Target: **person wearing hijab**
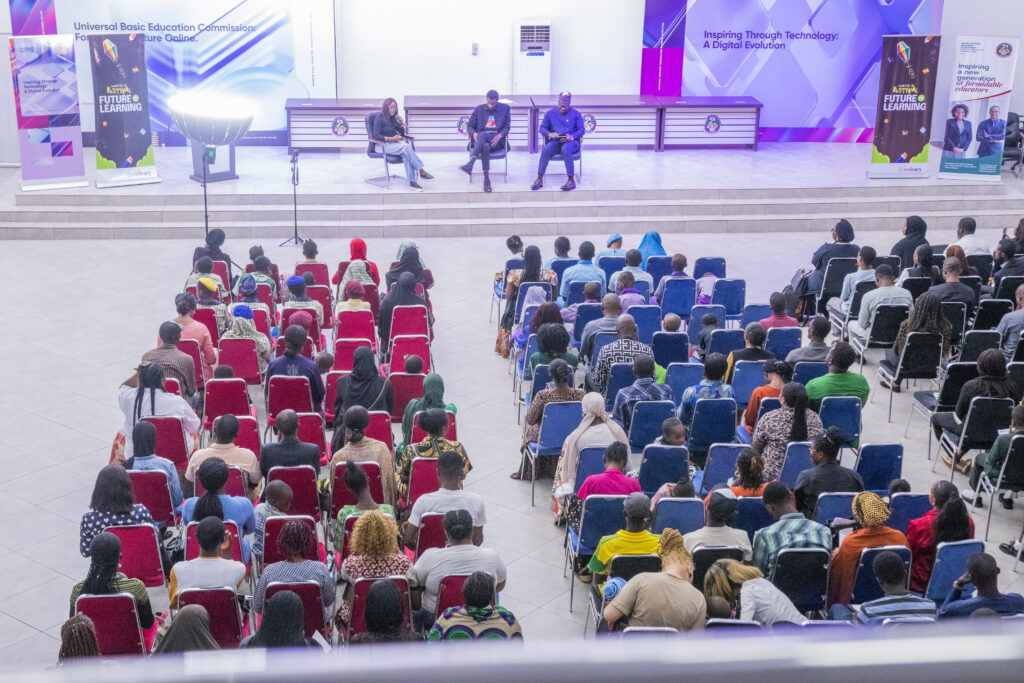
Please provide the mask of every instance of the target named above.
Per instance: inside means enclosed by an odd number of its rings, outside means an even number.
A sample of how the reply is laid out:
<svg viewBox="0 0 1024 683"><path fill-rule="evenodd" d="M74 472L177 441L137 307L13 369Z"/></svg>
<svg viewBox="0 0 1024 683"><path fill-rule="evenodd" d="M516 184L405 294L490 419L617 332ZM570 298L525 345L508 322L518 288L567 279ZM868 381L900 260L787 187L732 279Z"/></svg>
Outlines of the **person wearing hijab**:
<svg viewBox="0 0 1024 683"><path fill-rule="evenodd" d="M304 608L301 600L294 591L286 590L274 594L267 602L258 633L242 641L239 648L291 648L316 647L315 643L304 636Z"/></svg>
<svg viewBox="0 0 1024 683"><path fill-rule="evenodd" d="M209 231L206 237L204 245L196 248L193 253L192 262L194 268L197 261L206 255L215 261L223 261L227 263L229 281L233 281L232 274L232 262L229 256L221 250L221 246L224 244L226 236L223 230L215 228Z"/></svg>
<svg viewBox="0 0 1024 683"><path fill-rule="evenodd" d="M359 311L361 310L372 311L372 305L364 299L365 295L365 290L363 285L359 282L355 280L350 280L345 283L343 299L339 301L336 307L336 313L340 313L346 311Z"/></svg>
<svg viewBox="0 0 1024 683"><path fill-rule="evenodd" d="M849 221L842 219L837 222L832 230L832 242L823 243L816 251L812 257L811 262L814 268L808 279L808 293L820 293L824 283L825 271L829 261L834 258L856 258L860 249L853 241L855 237L853 226Z"/></svg>
<svg viewBox="0 0 1024 683"><path fill-rule="evenodd" d="M890 513L888 506L876 493L866 491L857 494L854 498L852 506L854 518L859 527L843 539L838 548L834 550L829 571L829 604L849 605L851 599L856 573L862 550L882 546L908 546L908 541L903 533L886 526Z"/></svg>
<svg viewBox="0 0 1024 683"><path fill-rule="evenodd" d="M646 272L647 261L650 256L662 256L667 254L662 244L660 234L654 230L646 232L637 248L641 252L643 259L641 266Z"/></svg>
<svg viewBox="0 0 1024 683"><path fill-rule="evenodd" d="M343 288L350 282L357 282L363 285L377 284L374 280L373 276L367 271L367 262L361 261L353 261L349 265L340 279L341 285Z"/></svg>
<svg viewBox="0 0 1024 683"><path fill-rule="evenodd" d="M364 240L360 238L355 238L350 241L350 259L346 268L346 273L348 268L357 263L361 263L363 272L367 274L373 284L380 285L380 278L378 269L375 263L367 259L367 246ZM347 281L341 267L345 262L342 262L332 278L332 284L338 285L343 284Z"/></svg>
<svg viewBox="0 0 1024 683"><path fill-rule="evenodd" d="M582 420L575 430L565 439L557 464L554 477L552 496L557 507L556 522L562 523L571 516L578 518L582 502L574 495L576 474L582 449L594 447L603 449L615 441L628 445L627 435L621 427L611 419L611 415L605 411L605 399L599 392L589 392L582 397Z"/></svg>
<svg viewBox="0 0 1024 683"><path fill-rule="evenodd" d="M416 278L411 272L403 272L398 278L396 284L390 285L388 294L381 304L379 309L378 334L382 347L387 348L390 341L392 314L395 307L400 306L427 306L429 316L429 306L425 300L415 292Z"/></svg>
<svg viewBox="0 0 1024 683"><path fill-rule="evenodd" d="M256 329L253 319L254 315L253 311L247 304L237 304L233 309L233 314L231 326L227 332L223 335L222 339L252 339L255 343L259 370L261 374L265 374L267 366L267 361L273 351L270 341L265 334Z"/></svg>
<svg viewBox="0 0 1024 683"><path fill-rule="evenodd" d="M395 260L400 261L406 249L413 247L418 248L415 242L411 240L405 240L399 245ZM422 267L426 268L426 265L420 256L419 262Z"/></svg>
<svg viewBox="0 0 1024 683"><path fill-rule="evenodd" d="M386 275L386 284L389 290L394 287L401 274L407 272L413 275L416 283L423 285L424 289L428 289L433 286L433 280L429 273L422 264L417 247L413 245L406 248L399 259L389 270Z"/></svg>
<svg viewBox="0 0 1024 683"><path fill-rule="evenodd" d="M333 412L335 416L335 435L332 441L332 450L337 451L345 444L345 436L344 417L347 409L353 406L361 406L370 411L392 411L394 399L391 385L387 378L382 376L375 362L372 350L368 347L362 346L355 350L353 357L353 371L338 380L336 396Z"/></svg>
<svg viewBox="0 0 1024 683"><path fill-rule="evenodd" d="M914 253L918 246L929 244L926 238L927 224L920 216L912 215L905 220L902 232L904 237L893 245L890 253L895 256L899 256L901 260L901 268L909 268L914 262Z"/></svg>
<svg viewBox="0 0 1024 683"><path fill-rule="evenodd" d="M416 414L422 411L437 408L456 413L456 405L444 402L444 382L440 375L432 373L425 376L423 383L423 397L413 399L407 404L403 414L402 423L402 441L398 446L397 450L402 451L404 447L412 442L412 433Z"/></svg>
<svg viewBox="0 0 1024 683"><path fill-rule="evenodd" d="M191 651L219 650L220 646L214 639L210 632L210 618L206 609L200 605L187 605L178 610L170 626L154 650L153 655L190 652Z"/></svg>

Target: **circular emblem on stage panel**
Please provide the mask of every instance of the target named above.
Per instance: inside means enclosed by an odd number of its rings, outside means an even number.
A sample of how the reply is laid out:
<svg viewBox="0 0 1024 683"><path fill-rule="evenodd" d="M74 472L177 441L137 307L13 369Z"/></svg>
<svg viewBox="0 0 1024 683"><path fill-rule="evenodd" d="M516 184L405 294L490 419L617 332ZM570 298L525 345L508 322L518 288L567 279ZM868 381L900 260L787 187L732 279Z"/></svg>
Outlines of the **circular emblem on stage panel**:
<svg viewBox="0 0 1024 683"><path fill-rule="evenodd" d="M344 136L348 134L349 130L349 122L343 117L336 117L331 124L332 133L337 136Z"/></svg>
<svg viewBox="0 0 1024 683"><path fill-rule="evenodd" d="M997 46L995 51L997 56L1004 57L1009 57L1013 52L1013 48L1011 44L1005 42L1001 43Z"/></svg>
<svg viewBox="0 0 1024 683"><path fill-rule="evenodd" d="M583 118L584 131L588 134L592 133L596 129L597 125L596 117L591 114L584 114L582 118Z"/></svg>
<svg viewBox="0 0 1024 683"><path fill-rule="evenodd" d="M712 114L707 116L704 125L704 130L709 133L717 133L721 127L721 119L716 115Z"/></svg>
<svg viewBox="0 0 1024 683"><path fill-rule="evenodd" d="M456 126L459 133L463 135L467 135L469 116L467 115L462 115L457 119Z"/></svg>

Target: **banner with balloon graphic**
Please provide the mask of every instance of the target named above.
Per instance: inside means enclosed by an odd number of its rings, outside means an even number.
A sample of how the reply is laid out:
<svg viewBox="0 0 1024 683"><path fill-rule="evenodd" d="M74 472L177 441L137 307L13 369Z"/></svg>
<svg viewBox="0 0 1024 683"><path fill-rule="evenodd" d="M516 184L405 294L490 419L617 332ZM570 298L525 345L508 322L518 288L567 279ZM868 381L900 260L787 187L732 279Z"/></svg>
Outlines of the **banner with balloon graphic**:
<svg viewBox="0 0 1024 683"><path fill-rule="evenodd" d="M927 177L930 132L940 41L939 36L892 35L883 37L883 43L872 154L868 174L870 178Z"/></svg>
<svg viewBox="0 0 1024 683"><path fill-rule="evenodd" d="M97 188L160 182L155 166L150 119L145 50L145 35L140 33L124 34L98 34L89 36L89 45L93 87L96 107L96 142Z"/></svg>

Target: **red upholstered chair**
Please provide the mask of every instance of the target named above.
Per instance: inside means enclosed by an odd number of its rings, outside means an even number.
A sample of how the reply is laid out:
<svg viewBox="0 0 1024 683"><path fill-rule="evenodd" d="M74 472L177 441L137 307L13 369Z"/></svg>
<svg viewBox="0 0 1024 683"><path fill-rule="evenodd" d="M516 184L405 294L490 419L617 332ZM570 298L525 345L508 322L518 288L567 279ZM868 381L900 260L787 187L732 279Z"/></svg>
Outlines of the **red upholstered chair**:
<svg viewBox="0 0 1024 683"><path fill-rule="evenodd" d="M297 377L278 375L270 378L267 390L267 432L275 425L276 417L282 410L290 409L300 413L314 412L311 395L309 381L306 377Z"/></svg>
<svg viewBox="0 0 1024 683"><path fill-rule="evenodd" d="M337 395L337 385L339 380L351 372L331 370L327 375L325 382L325 399L324 404L326 421L333 426L336 417L333 410Z"/></svg>
<svg viewBox="0 0 1024 683"><path fill-rule="evenodd" d="M372 347L376 349L376 330L373 311L340 311L337 316L335 339L365 339L370 341Z"/></svg>
<svg viewBox="0 0 1024 683"><path fill-rule="evenodd" d="M117 536L121 540L122 553L119 569L129 578L139 579L148 587L165 586L165 580L162 567L159 533L154 526L146 524L110 527L104 530Z"/></svg>
<svg viewBox="0 0 1024 683"><path fill-rule="evenodd" d="M218 345L220 332L217 321L215 309L199 306L193 314L194 319L202 323L206 326L210 333L212 340L214 346Z"/></svg>
<svg viewBox="0 0 1024 683"><path fill-rule="evenodd" d="M133 502L144 505L155 522L171 527L177 526L179 519L174 507L169 483L164 472L157 470L138 471L129 469L128 473L132 483Z"/></svg>
<svg viewBox="0 0 1024 683"><path fill-rule="evenodd" d="M307 336L301 354L307 358L312 359L315 346L312 337ZM276 339L274 351L275 357L279 357L285 354L286 346L283 334Z"/></svg>
<svg viewBox="0 0 1024 683"><path fill-rule="evenodd" d="M358 501L355 495L346 487L344 482L345 462L337 462L334 468L334 484L332 492L332 504L331 517L335 519L341 508L347 505L355 505ZM379 464L375 462L357 462L356 465L362 468L368 479L370 491L373 500L379 504L384 502L381 470Z"/></svg>
<svg viewBox="0 0 1024 683"><path fill-rule="evenodd" d="M212 430L215 420L222 415L246 416L250 414L250 404L246 380L239 377L234 378L212 379L207 382L207 386L203 409L203 429ZM253 340L224 340L222 344L232 341L240 341L254 344Z"/></svg>
<svg viewBox="0 0 1024 683"><path fill-rule="evenodd" d="M271 286L267 284L257 284L256 299L267 306L272 314L276 316L276 302L273 296Z"/></svg>
<svg viewBox="0 0 1024 683"><path fill-rule="evenodd" d="M177 348L181 351L189 355L193 360L195 372L195 382L197 389L202 389L205 385L206 378L203 373L203 365L200 346L198 341L193 339L182 339L177 343Z"/></svg>
<svg viewBox="0 0 1024 683"><path fill-rule="evenodd" d="M322 465L327 463L330 458L330 454L326 440L324 418L318 413L311 412L298 414L299 422L297 433L297 437L301 442L315 444L319 450Z"/></svg>
<svg viewBox="0 0 1024 683"><path fill-rule="evenodd" d="M324 313L324 323L323 327L333 329L334 325L333 318L333 301L331 291L329 286L317 285L312 287L307 287L307 296L320 303Z"/></svg>
<svg viewBox="0 0 1024 683"><path fill-rule="evenodd" d="M415 556L417 560L422 556L423 552L431 548L441 548L445 547L447 543L447 539L443 523L444 513L427 513L422 516L418 534Z"/></svg>
<svg viewBox="0 0 1024 683"><path fill-rule="evenodd" d="M239 467L228 467L229 476L222 493L229 496L247 497L248 495L245 479L245 475ZM207 492L197 476L195 482L195 495L198 497L203 495Z"/></svg>
<svg viewBox="0 0 1024 683"><path fill-rule="evenodd" d="M343 260L338 262L337 271L333 274L331 282L336 285L335 294L336 292L336 298L340 301L343 297L343 290L341 284L341 280L346 272L350 262L349 260Z"/></svg>
<svg viewBox="0 0 1024 683"><path fill-rule="evenodd" d="M364 284L364 300L370 304L375 326L379 319L379 309L380 303L378 286L374 284Z"/></svg>
<svg viewBox="0 0 1024 683"><path fill-rule="evenodd" d="M424 362L423 372L429 375L431 368L429 339L425 336L419 335L414 336L404 335L403 336L393 337L390 349L391 362L388 370L388 374L395 372L405 372L405 358L411 355L418 355Z"/></svg>
<svg viewBox="0 0 1024 683"><path fill-rule="evenodd" d="M181 388L179 383L177 379L173 378L164 378L164 387L166 392L174 395L181 396Z"/></svg>
<svg viewBox="0 0 1024 683"><path fill-rule="evenodd" d="M224 284L225 288L230 288L230 279L228 274L229 270L227 261L214 260L213 263L212 273L220 277L222 283ZM230 303L230 291L222 300L226 303Z"/></svg>
<svg viewBox="0 0 1024 683"><path fill-rule="evenodd" d="M298 520L306 524L312 533L310 545L305 554L306 559L318 559L318 550L316 528L316 523L313 517L306 515L283 515L267 517L264 529L264 554L261 567L286 559L280 554L279 543L279 535L285 524L289 522Z"/></svg>
<svg viewBox="0 0 1024 683"><path fill-rule="evenodd" d="M329 267L325 264L321 263L300 263L296 265L295 274L300 276L307 272L311 272L314 276L316 286L323 286L329 289L330 281ZM307 286L307 293L309 288Z"/></svg>
<svg viewBox="0 0 1024 683"><path fill-rule="evenodd" d="M439 490L439 484L437 476L437 458L414 458L411 464L410 480L408 491L408 507L411 508L419 496Z"/></svg>
<svg viewBox="0 0 1024 683"><path fill-rule="evenodd" d="M261 441L259 427L257 419L251 415L236 416L239 422L239 433L235 440L235 445L242 448L246 448L252 451L258 460L260 455L261 447Z"/></svg>
<svg viewBox="0 0 1024 683"><path fill-rule="evenodd" d="M266 336L268 340L273 340L271 330L274 325L266 312L261 309L253 309L253 321L257 330Z"/></svg>
<svg viewBox="0 0 1024 683"><path fill-rule="evenodd" d="M106 595L82 595L77 599L75 608L77 613L86 615L92 620L95 628L100 654L104 656L127 655L147 655L134 597L127 593Z"/></svg>
<svg viewBox="0 0 1024 683"><path fill-rule="evenodd" d="M354 354L357 348L364 346L373 349L373 346L369 338L337 338L334 343L334 361L333 370L348 372L353 371L354 358Z"/></svg>
<svg viewBox="0 0 1024 683"><path fill-rule="evenodd" d="M440 617L448 608L463 606L464 602L462 593L464 584L469 575L467 574L450 574L442 578L439 587L436 614ZM496 604L493 597L490 605Z"/></svg>
<svg viewBox="0 0 1024 683"><path fill-rule="evenodd" d="M278 582L272 582L267 586L265 600L269 600L274 595L279 592L286 591L294 592L302 600L304 615L304 630L306 638L311 638L318 630L328 643L331 639L331 622L325 616L320 585L314 581L292 583Z"/></svg>
<svg viewBox="0 0 1024 683"><path fill-rule="evenodd" d="M427 437L427 433L418 425L418 417L422 411L415 413L411 438L413 443L419 443ZM454 413L450 411L446 411L448 418L448 426L445 438L451 441L457 441L456 417Z"/></svg>
<svg viewBox="0 0 1024 683"><path fill-rule="evenodd" d="M346 640L350 640L352 636L366 631L365 613L366 607L366 600L370 587L377 581L390 580L395 583L403 597L403 618L402 629L411 630L411 622L410 591L407 578L403 576L391 576L378 578L358 578L353 585L353 591L351 617L347 631L344 635Z"/></svg>
<svg viewBox="0 0 1024 683"><path fill-rule="evenodd" d="M219 346L218 364L230 366L233 370L235 379L240 379L249 384L260 384L264 379L259 367L259 359L255 339L221 339Z"/></svg>
<svg viewBox="0 0 1024 683"><path fill-rule="evenodd" d="M233 588L215 588L207 589L189 588L178 593L178 604L179 608L194 604L204 607L209 615L209 632L222 649L237 649L243 637L244 629L242 613Z"/></svg>
<svg viewBox="0 0 1024 683"><path fill-rule="evenodd" d="M393 308L390 334L392 339L398 336L409 335L418 335L429 336L429 327L427 307L419 305L412 305L408 306L397 306Z"/></svg>
<svg viewBox="0 0 1024 683"><path fill-rule="evenodd" d="M189 458L191 454L186 442L183 423L180 417L173 416L149 416L140 419L154 424L157 430L157 434L155 452L161 456L171 461L179 472L183 472L187 469Z"/></svg>
<svg viewBox="0 0 1024 683"><path fill-rule="evenodd" d="M407 405L411 400L423 397L423 381L426 375L401 372L392 372L388 378L391 384L393 393L393 409L391 415L392 422L401 422Z"/></svg>
<svg viewBox="0 0 1024 683"><path fill-rule="evenodd" d="M394 448L393 436L391 429L391 419L389 413L382 411L370 411L370 421L364 435L384 442L392 452Z"/></svg>
<svg viewBox="0 0 1024 683"><path fill-rule="evenodd" d="M291 317L300 311L307 312L312 320L311 328L307 331L308 336L312 338L317 345L322 341L320 325L316 315L315 310L309 309L285 308L281 313L280 337L284 338L284 332L290 324ZM325 321L327 315L327 311L325 311Z"/></svg>
<svg viewBox="0 0 1024 683"><path fill-rule="evenodd" d="M190 560L198 558L200 554L200 549L196 535L199 522L190 522L186 528L185 560ZM236 522L229 520L225 520L224 523L226 531L231 533L232 537L231 542L231 559L237 561L242 562L242 552L239 532Z"/></svg>
<svg viewBox="0 0 1024 683"><path fill-rule="evenodd" d="M317 473L310 465L290 467L271 467L267 477L268 483L277 480L281 480L288 484L294 494L290 510L293 515L308 516L315 520L319 520L321 516L317 486Z"/></svg>

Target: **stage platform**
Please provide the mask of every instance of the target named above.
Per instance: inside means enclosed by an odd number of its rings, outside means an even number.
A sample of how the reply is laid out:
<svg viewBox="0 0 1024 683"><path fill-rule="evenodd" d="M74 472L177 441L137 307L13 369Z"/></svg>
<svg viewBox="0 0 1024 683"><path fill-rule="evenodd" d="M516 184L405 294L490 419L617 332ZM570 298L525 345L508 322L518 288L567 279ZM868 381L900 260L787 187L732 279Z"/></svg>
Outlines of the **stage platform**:
<svg viewBox="0 0 1024 683"><path fill-rule="evenodd" d="M361 153L305 153L300 157L299 214L300 234L309 237L421 237L577 234L614 231L636 234L652 228L667 233L824 231L840 217L850 219L858 229L893 229L909 214L922 215L932 228L949 229L964 215L974 215L983 229L1015 226L1024 212L1024 184L1007 171L1002 184L937 179L939 149L933 148L930 178L914 180L868 180L865 175L871 148L868 144L766 143L757 152L743 149L699 149L666 151L594 150L584 153L581 180L573 193L558 190L565 178L562 164L551 164L543 190L530 191L539 157L518 149L509 154L508 177L492 175L494 193L483 194L479 162L472 181L456 167L468 158L461 152L423 152L422 157L435 180L421 182L425 190L413 191L403 177L393 178L387 191L363 181L383 174L382 163ZM162 183L98 190L92 183L95 171L90 168L88 188L21 192L18 169L0 169L0 239L195 238L203 234L202 187L188 179L192 162L187 148L156 148L156 159ZM239 179L209 185L211 226L229 229L234 237L285 238L291 231L293 215L289 158L284 147L239 147L237 158ZM496 161L493 170L504 171L504 162Z"/></svg>

